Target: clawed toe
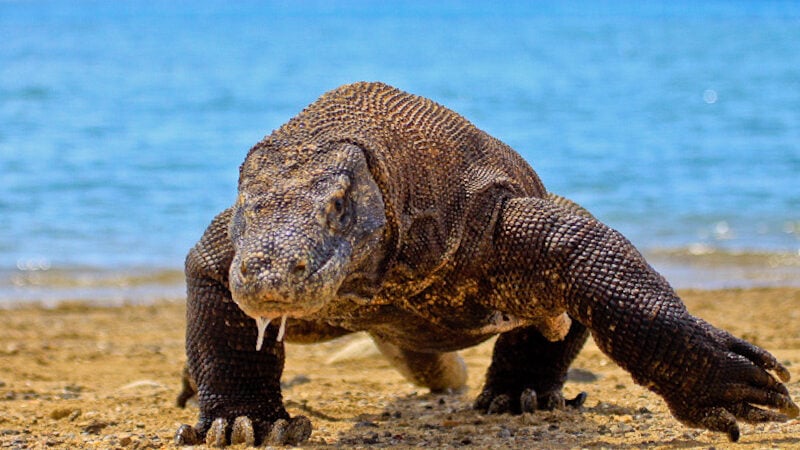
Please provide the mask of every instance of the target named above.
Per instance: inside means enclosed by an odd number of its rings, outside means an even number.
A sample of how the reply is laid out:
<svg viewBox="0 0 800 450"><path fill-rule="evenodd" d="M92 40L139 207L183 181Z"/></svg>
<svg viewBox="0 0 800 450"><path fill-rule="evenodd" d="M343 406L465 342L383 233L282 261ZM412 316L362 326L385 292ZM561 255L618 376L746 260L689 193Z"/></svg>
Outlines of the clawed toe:
<svg viewBox="0 0 800 450"><path fill-rule="evenodd" d="M581 408L584 404L588 396L586 392L581 392L572 399L565 400L565 406L573 408Z"/></svg>
<svg viewBox="0 0 800 450"><path fill-rule="evenodd" d="M235 419L231 434L231 445L241 444L245 444L248 446L254 446L256 438L252 422L247 416L240 416Z"/></svg>
<svg viewBox="0 0 800 450"><path fill-rule="evenodd" d="M511 411L511 398L507 395L503 394L497 396L492 399L486 411L489 414L501 414L506 413Z"/></svg>
<svg viewBox="0 0 800 450"><path fill-rule="evenodd" d="M192 425L183 424L177 429L175 436L174 441L177 446L187 446L198 445L201 441L200 436L196 429Z"/></svg>
<svg viewBox="0 0 800 450"><path fill-rule="evenodd" d="M194 426L182 424L176 432L174 441L177 446L192 446L204 443L210 447L224 447L228 445L244 444L249 447L257 445L260 434L250 418L245 416L240 416L235 419L232 427L228 428L228 421L223 418L218 418L212 422L205 434ZM304 416L299 416L289 419L279 419L266 429L262 428L263 443L271 445L296 445L308 440L312 431L312 426L310 420Z"/></svg>
<svg viewBox="0 0 800 450"><path fill-rule="evenodd" d="M304 416L297 416L288 420L281 419L275 422L270 432L267 440L269 444L282 445L296 445L308 439L312 430L312 426L310 420Z"/></svg>
<svg viewBox="0 0 800 450"><path fill-rule="evenodd" d="M516 399L507 393L503 393L497 394L490 390L485 390L476 400L474 408L489 414L518 413L531 413L541 410L546 410L563 409L567 407L574 408L580 408L584 403L587 397L586 393L582 392L572 399L565 399L560 390L556 390L548 391L543 394L538 394L533 388L525 388Z"/></svg>
<svg viewBox="0 0 800 450"><path fill-rule="evenodd" d="M227 422L224 418L219 418L214 421L209 429L206 433L206 437L205 442L208 447L223 447L227 444L226 434Z"/></svg>
<svg viewBox="0 0 800 450"><path fill-rule="evenodd" d="M530 413L534 412L538 409L539 403L538 397L536 391L530 388L527 388L521 393L520 398L520 409L522 413Z"/></svg>
<svg viewBox="0 0 800 450"><path fill-rule="evenodd" d="M570 408L578 408L582 407L587 397L586 392L581 392L572 399L566 399L561 391L557 390L546 392L536 398L536 393L533 391L534 401L532 403L534 409L528 409L524 408L524 403L526 396L527 389L522 393L521 400L522 412L532 412L536 410L552 410Z"/></svg>

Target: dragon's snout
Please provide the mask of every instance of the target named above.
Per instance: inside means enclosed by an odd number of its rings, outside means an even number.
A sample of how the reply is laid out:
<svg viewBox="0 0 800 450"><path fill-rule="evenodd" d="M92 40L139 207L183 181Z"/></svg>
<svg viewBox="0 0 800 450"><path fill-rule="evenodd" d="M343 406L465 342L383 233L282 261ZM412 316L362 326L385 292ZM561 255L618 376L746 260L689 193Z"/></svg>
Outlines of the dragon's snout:
<svg viewBox="0 0 800 450"><path fill-rule="evenodd" d="M284 284L293 285L301 283L308 278L312 271L311 258L307 256L302 256L293 258L285 262L283 270L276 270L275 264L271 261L263 257L255 256L241 258L238 264L239 276L244 284L250 284L254 283L263 284L267 284L274 288L278 288Z"/></svg>
<svg viewBox="0 0 800 450"><path fill-rule="evenodd" d="M288 313L295 317L300 317L318 309L332 297L341 282L343 269L348 263L350 255L349 246L346 242L336 242L330 239L324 240L304 239L300 242L290 239L291 233L281 233L280 237L263 238L246 242L239 248L231 264L229 274L229 285L234 300L251 317L271 316Z"/></svg>

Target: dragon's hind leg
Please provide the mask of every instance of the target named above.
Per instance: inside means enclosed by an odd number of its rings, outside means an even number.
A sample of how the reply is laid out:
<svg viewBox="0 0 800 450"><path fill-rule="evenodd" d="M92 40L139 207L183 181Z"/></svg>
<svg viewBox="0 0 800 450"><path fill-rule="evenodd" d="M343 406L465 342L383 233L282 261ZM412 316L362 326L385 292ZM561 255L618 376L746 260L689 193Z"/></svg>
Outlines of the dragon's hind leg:
<svg viewBox="0 0 800 450"><path fill-rule="evenodd" d="M418 385L429 388L433 392L444 392L461 390L465 385L467 377L466 367L460 356L455 352L440 353L436 352L421 352L405 349L374 336L372 337L381 352L392 364L396 369L410 381Z"/></svg>
<svg viewBox="0 0 800 450"><path fill-rule="evenodd" d="M522 328L501 334L495 345L491 364L487 373L485 385L475 404L476 409L491 413L514 412L512 413L532 412L538 409L547 409L562 408L566 405L573 406L580 406L586 397L583 392L574 399L565 401L562 391L569 366L577 355L588 337L588 330L577 321L573 321L569 332L563 340L552 342L547 339L534 327Z"/></svg>

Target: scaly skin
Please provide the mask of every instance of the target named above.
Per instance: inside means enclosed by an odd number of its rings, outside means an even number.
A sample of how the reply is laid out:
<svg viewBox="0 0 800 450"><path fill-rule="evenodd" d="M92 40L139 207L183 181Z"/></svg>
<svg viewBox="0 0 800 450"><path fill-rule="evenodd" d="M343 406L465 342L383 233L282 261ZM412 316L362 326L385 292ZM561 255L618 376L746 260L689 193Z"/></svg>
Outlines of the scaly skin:
<svg viewBox="0 0 800 450"><path fill-rule="evenodd" d="M691 316L670 286L625 238L570 201L548 193L531 167L509 147L479 130L461 116L433 102L378 83L356 83L329 92L251 149L240 169L238 200L216 218L187 258L187 373L179 404L197 391L201 417L195 426L183 425L176 434L177 444L300 443L310 436L311 423L302 416L290 418L283 406L279 382L285 358L276 325L270 325L258 351L256 321L287 319L286 340L311 343L356 331L367 331L393 364L412 381L437 391L460 390L466 379L465 367L455 352L499 334L485 385L474 406L488 413L523 412L582 404L585 394L566 401L561 392L568 368L591 332L600 348L639 382L663 397L676 418L687 425L723 432L734 442L739 436L738 422L782 421L799 414L781 381L789 381L789 372L767 352Z"/></svg>

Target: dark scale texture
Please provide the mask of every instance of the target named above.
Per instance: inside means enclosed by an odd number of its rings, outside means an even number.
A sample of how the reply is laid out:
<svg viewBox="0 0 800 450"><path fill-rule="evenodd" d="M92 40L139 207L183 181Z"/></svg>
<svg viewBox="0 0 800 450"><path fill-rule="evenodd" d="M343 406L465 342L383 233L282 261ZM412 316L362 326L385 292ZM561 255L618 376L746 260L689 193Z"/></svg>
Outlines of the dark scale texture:
<svg viewBox="0 0 800 450"><path fill-rule="evenodd" d="M586 395L565 401L561 392L568 368L590 332L602 350L641 383L664 397L676 417L687 425L725 432L733 441L739 437L736 421L780 421L799 413L784 387L768 370L787 382L790 374L769 353L691 316L668 284L623 236L597 221L584 208L546 191L532 168L511 148L474 127L463 117L435 103L379 83L355 83L327 93L251 149L241 167L238 201L214 220L187 258L187 378L181 403L197 389L201 418L196 426L182 426L175 441L190 444L202 440L221 445L231 442L299 443L308 437L312 427L305 417L290 418L283 407L279 383L284 361L283 344L276 340L277 326L269 326L261 351L256 351L256 318L289 317L286 340L310 343L356 331L368 331L388 359L410 380L437 391L462 388L467 374L456 351L500 334L477 408L490 413L517 412L580 405Z"/></svg>
<svg viewBox="0 0 800 450"><path fill-rule="evenodd" d="M280 378L284 356L282 346L272 346L256 354L251 351L255 337L255 330L252 319L245 316L232 300L227 285L227 267L232 257L231 246L214 239L219 236L224 236L230 214L226 211L218 216L209 228L217 232L207 233L187 258L187 280L188 290L187 315L187 342L198 343L187 347L188 365L194 378L202 381L198 390L198 400L203 406L197 429L204 433L215 419L248 416L260 422L255 425L266 429L274 420L289 418L283 406L280 390ZM230 384L231 379L240 380L235 384Z"/></svg>

